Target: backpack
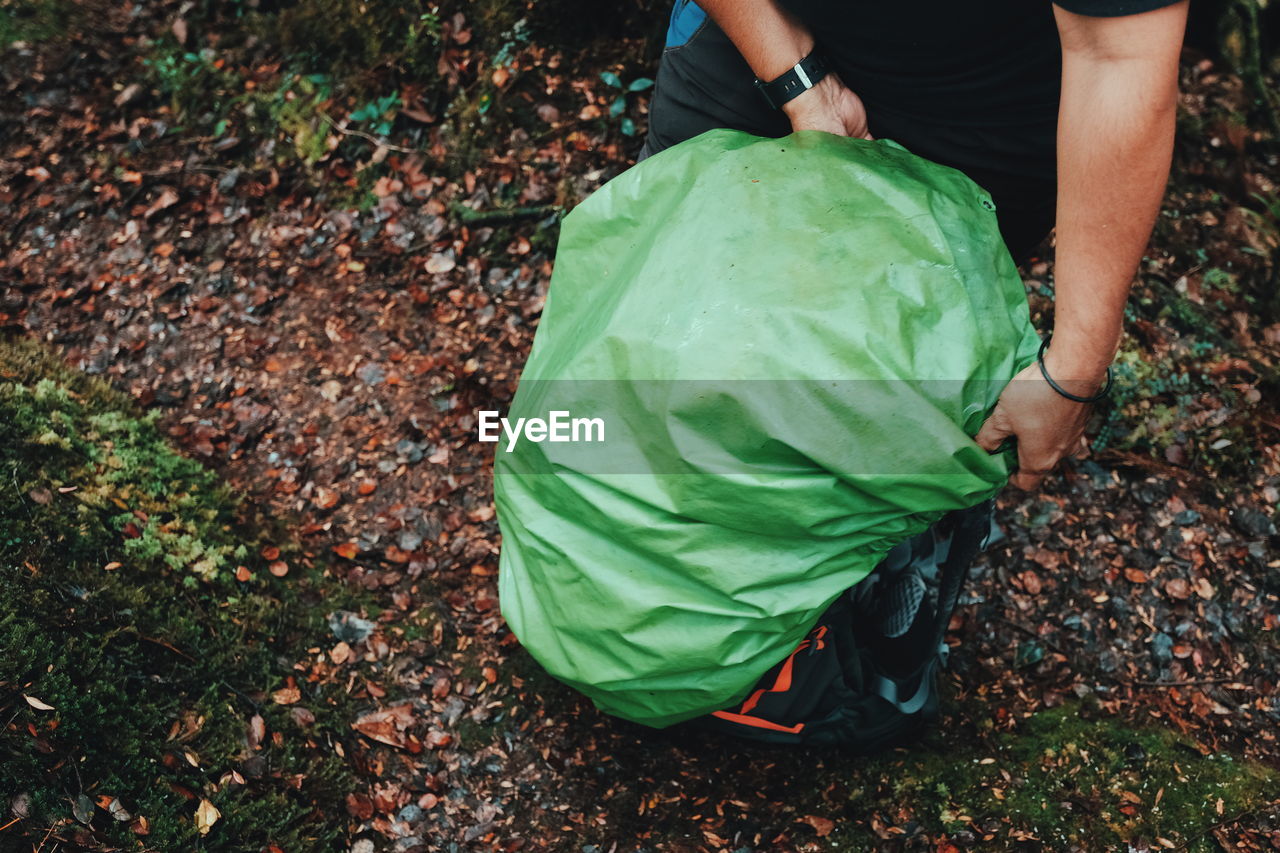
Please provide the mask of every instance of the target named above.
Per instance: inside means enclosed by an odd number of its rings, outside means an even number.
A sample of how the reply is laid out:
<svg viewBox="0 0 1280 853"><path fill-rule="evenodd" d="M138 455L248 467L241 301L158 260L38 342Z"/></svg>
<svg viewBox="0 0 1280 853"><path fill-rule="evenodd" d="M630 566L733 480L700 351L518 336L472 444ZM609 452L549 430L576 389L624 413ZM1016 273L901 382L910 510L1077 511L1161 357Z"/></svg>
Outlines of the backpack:
<svg viewBox="0 0 1280 853"><path fill-rule="evenodd" d="M938 716L938 670L945 664L949 648L943 638L972 561L999 530L993 524L993 499L974 507L950 513L930 529L895 546L868 577L840 596L823 614L795 651L765 674L743 702L689 722L691 726L769 744L839 746L859 754L873 753L909 741Z"/></svg>
<svg viewBox="0 0 1280 853"><path fill-rule="evenodd" d="M502 536L498 583L502 615L519 642L549 674L585 694L602 712L661 730L747 700L762 675L796 650L830 604L873 571L891 549L954 511L982 502L1004 488L1014 453L990 454L973 440L1011 378L1034 360L1040 342L1030 321L1025 290L1000 235L989 195L962 174L917 157L895 145L805 130L777 140L714 129L655 155L613 179L566 216L538 334L505 421L529 426L518 443L509 437L493 455L494 501Z"/></svg>

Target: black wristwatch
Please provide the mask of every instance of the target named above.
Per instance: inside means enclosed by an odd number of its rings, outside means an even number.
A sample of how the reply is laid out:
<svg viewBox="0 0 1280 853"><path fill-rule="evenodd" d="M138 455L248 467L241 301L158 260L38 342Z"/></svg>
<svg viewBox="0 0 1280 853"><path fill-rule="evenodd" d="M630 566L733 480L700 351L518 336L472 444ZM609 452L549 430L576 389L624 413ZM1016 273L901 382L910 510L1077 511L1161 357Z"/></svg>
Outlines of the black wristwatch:
<svg viewBox="0 0 1280 853"><path fill-rule="evenodd" d="M770 106L778 110L786 103L816 85L829 71L829 65L816 46L809 54L784 74L772 81L766 82L756 78L755 85Z"/></svg>

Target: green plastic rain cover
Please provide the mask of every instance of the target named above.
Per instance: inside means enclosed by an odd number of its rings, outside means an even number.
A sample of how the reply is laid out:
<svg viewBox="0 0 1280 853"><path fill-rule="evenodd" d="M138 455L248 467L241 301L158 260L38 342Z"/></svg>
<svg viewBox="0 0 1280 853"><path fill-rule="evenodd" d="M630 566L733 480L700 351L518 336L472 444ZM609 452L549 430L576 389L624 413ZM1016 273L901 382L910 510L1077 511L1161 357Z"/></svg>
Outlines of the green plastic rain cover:
<svg viewBox="0 0 1280 853"><path fill-rule="evenodd" d="M481 417L481 437L495 440L495 502L503 536L499 587L502 613L522 644L550 673L588 695L601 710L651 726L665 726L737 703L769 668L787 656L835 598L870 572L886 551L954 509L975 505L1005 485L1010 459L986 454L972 439L1009 379L1034 360L1037 343L1019 275L1001 239L991 197L960 172L917 158L893 142L854 140L811 131L771 140L732 131L712 131L660 153L612 180L565 217L544 314L505 427Z"/></svg>

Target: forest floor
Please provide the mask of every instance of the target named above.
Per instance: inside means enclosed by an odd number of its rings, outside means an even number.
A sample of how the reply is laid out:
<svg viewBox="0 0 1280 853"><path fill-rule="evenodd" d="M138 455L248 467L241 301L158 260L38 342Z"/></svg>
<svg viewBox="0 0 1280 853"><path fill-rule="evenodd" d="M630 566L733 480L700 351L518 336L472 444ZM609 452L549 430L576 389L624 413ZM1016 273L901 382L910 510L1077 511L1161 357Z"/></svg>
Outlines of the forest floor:
<svg viewBox="0 0 1280 853"><path fill-rule="evenodd" d="M1005 493L998 518L1008 537L985 555L951 628L955 650L943 725L918 746L871 761L830 754L769 751L672 732L654 733L608 718L540 672L504 625L495 595L499 537L492 501L489 447L475 442L475 411L508 408L551 278L558 213L628 166L639 142L601 115L609 102L598 72L638 65L638 45L523 68L545 76L537 128L471 140L482 156L439 167L448 137L430 137L414 152L396 142L308 169L246 155L244 142L168 132L177 120L163 96L133 89L128 21L96 43L5 52L0 145L0 325L22 328L155 409L173 440L268 513L289 519L298 539L338 577L371 593L373 633L333 639L300 665L309 682L342 682L369 713L355 720L347 755L365 783L347 798L354 850L617 850L1046 849L1280 849L1280 555L1275 524L1280 488L1279 162L1261 134L1247 130L1248 98L1239 81L1200 56L1187 56L1175 179L1133 297L1118 393L1092 458L1070 463L1036 494ZM1043 329L1052 303L1052 252L1049 246L1023 270L1035 320Z"/></svg>

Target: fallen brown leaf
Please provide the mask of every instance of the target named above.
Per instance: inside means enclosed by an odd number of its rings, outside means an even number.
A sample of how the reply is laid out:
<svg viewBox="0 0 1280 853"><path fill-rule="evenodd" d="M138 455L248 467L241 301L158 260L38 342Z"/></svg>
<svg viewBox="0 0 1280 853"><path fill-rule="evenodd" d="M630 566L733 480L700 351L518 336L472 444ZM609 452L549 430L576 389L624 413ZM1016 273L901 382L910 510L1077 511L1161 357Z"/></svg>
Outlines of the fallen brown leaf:
<svg viewBox="0 0 1280 853"><path fill-rule="evenodd" d="M195 815L195 825L201 835L207 835L214 824L218 821L221 816L220 811L207 799L201 799Z"/></svg>
<svg viewBox="0 0 1280 853"><path fill-rule="evenodd" d="M351 725L354 729L370 739L398 748L405 748L407 741L405 730L416 721L411 702L396 706L364 714Z"/></svg>
<svg viewBox="0 0 1280 853"><path fill-rule="evenodd" d="M37 698L24 694L23 697L30 706L36 710L49 711L56 710L53 706L49 705Z"/></svg>
<svg viewBox="0 0 1280 853"><path fill-rule="evenodd" d="M797 821L807 824L813 828L819 837L825 837L833 831L835 825L833 821L822 817L811 815L807 815Z"/></svg>

